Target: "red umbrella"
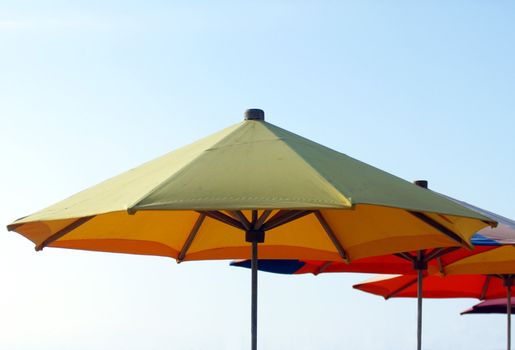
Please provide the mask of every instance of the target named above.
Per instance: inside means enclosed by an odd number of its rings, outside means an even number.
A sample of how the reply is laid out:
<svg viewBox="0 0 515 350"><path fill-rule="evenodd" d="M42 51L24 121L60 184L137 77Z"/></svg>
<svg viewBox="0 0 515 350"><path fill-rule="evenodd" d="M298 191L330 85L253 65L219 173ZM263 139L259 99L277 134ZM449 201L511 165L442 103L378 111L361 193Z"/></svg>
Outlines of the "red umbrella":
<svg viewBox="0 0 515 350"><path fill-rule="evenodd" d="M498 298L504 298L508 310L507 341L507 349L511 349L511 303L507 303L511 298L511 288L513 284L513 275L449 275L445 276L425 275L423 293L425 298L476 298L480 300ZM410 275L402 275L398 276L381 276L353 286L353 288L376 295L382 296L386 299L395 298L413 298L418 296L416 285L417 281L416 276Z"/></svg>
<svg viewBox="0 0 515 350"><path fill-rule="evenodd" d="M503 314L507 314L510 307L511 310L511 305L515 302L515 297L511 297L511 303L508 303L508 300L506 298L492 299L483 301L462 312L461 311L461 315L468 314L488 314L492 313ZM512 310L509 313L513 313Z"/></svg>

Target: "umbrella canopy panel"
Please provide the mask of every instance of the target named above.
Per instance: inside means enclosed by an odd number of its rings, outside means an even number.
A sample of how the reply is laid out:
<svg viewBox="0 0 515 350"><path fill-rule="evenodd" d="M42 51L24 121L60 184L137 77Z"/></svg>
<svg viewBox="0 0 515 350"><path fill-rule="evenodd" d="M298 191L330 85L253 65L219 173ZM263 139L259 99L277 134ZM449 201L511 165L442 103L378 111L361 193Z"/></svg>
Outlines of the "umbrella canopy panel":
<svg viewBox="0 0 515 350"><path fill-rule="evenodd" d="M489 299L506 297L507 291L503 279L492 276L476 275L431 276L424 275L423 294L424 298L464 298ZM381 296L386 299L395 298L417 298L417 276L413 275L389 276L380 276L353 286L353 288L369 293Z"/></svg>
<svg viewBox="0 0 515 350"><path fill-rule="evenodd" d="M449 262L443 261L443 266L439 269L442 274L452 275L471 274L513 274L515 271L515 247L512 245L504 245L481 253L472 255L465 258Z"/></svg>
<svg viewBox="0 0 515 350"><path fill-rule="evenodd" d="M466 314L489 314L493 313L498 314L507 314L507 298L500 298L496 299L487 300L483 301L460 313L463 315ZM511 304L514 305L515 303L515 297L511 297ZM513 315L513 310L512 313Z"/></svg>
<svg viewBox="0 0 515 350"><path fill-rule="evenodd" d="M479 213L490 218L498 223L496 227L485 227L475 234L472 238L472 244L475 246L484 246L482 245L491 246L500 245L515 244L515 221L495 213L475 206L463 201L458 200L448 196L444 196L447 198L460 204L461 205Z"/></svg>

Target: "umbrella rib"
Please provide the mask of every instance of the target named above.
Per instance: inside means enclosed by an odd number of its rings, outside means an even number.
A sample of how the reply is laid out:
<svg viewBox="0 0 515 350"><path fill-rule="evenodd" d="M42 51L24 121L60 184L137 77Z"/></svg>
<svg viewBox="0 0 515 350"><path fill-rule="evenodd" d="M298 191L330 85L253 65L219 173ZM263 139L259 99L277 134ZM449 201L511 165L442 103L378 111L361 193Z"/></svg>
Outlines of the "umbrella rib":
<svg viewBox="0 0 515 350"><path fill-rule="evenodd" d="M290 211L281 211L278 213L267 222L263 225L262 230L267 231L295 220L300 218L313 212L312 210L304 210L300 211L296 210Z"/></svg>
<svg viewBox="0 0 515 350"><path fill-rule="evenodd" d="M349 256L348 255L343 247L341 243L338 239L325 219L320 211L315 211L314 213L322 227L329 237L333 244L336 248L341 258L345 260L346 262L350 262Z"/></svg>
<svg viewBox="0 0 515 350"><path fill-rule="evenodd" d="M331 261L326 261L313 273L315 276L325 271L332 263Z"/></svg>
<svg viewBox="0 0 515 350"><path fill-rule="evenodd" d="M461 245L466 245L464 246L470 247L470 245L466 242L457 234L443 225L423 213L419 212L411 211L407 211L411 214L417 218L450 238Z"/></svg>
<svg viewBox="0 0 515 350"><path fill-rule="evenodd" d="M219 211L199 211L199 213L205 213L205 215L211 218L224 223L242 230L245 230L244 226L237 220Z"/></svg>
<svg viewBox="0 0 515 350"><path fill-rule="evenodd" d="M17 228L22 226L23 225L25 224L23 223L19 223L17 224L11 224L7 226L8 231L13 231L17 229ZM21 218L19 219L17 220L19 220L23 219Z"/></svg>
<svg viewBox="0 0 515 350"><path fill-rule="evenodd" d="M424 261L428 262L435 258L436 257L442 255L442 253L444 250L444 248L438 248L434 249L428 254L424 257Z"/></svg>
<svg viewBox="0 0 515 350"><path fill-rule="evenodd" d="M263 225L272 212L272 210L268 209L266 210L265 210L257 220L254 225L254 229L259 230Z"/></svg>
<svg viewBox="0 0 515 350"><path fill-rule="evenodd" d="M416 278L406 283L391 293L385 296L385 298L386 300L396 296L398 294L411 286L417 282L417 280Z"/></svg>
<svg viewBox="0 0 515 350"><path fill-rule="evenodd" d="M484 300L490 284L491 278L490 274L489 276L488 274L486 277L486 280L483 286L480 296L480 300Z"/></svg>
<svg viewBox="0 0 515 350"><path fill-rule="evenodd" d="M409 253L405 252L400 252L402 253L395 253L394 255L398 257L413 263L416 259L416 257Z"/></svg>
<svg viewBox="0 0 515 350"><path fill-rule="evenodd" d="M205 213L201 213L195 223L193 227L178 256L177 261L179 263L183 261L187 252L189 249L199 230L206 216L206 214Z"/></svg>
<svg viewBox="0 0 515 350"><path fill-rule="evenodd" d="M429 254L427 255L426 260L426 261L430 261L436 258L438 258L442 256L452 252L460 248L458 247L449 247L447 248L438 248L434 250Z"/></svg>
<svg viewBox="0 0 515 350"><path fill-rule="evenodd" d="M88 216L80 218L69 225L50 236L41 243L35 247L36 251L40 251L41 250L62 237L68 233L82 225L95 217L95 215L91 216Z"/></svg>
<svg viewBox="0 0 515 350"><path fill-rule="evenodd" d="M438 267L439 272L442 274L444 274L444 270L442 262L440 257L437 257L436 260Z"/></svg>
<svg viewBox="0 0 515 350"><path fill-rule="evenodd" d="M262 224L263 229L265 230L272 225L273 225L280 220L285 218L288 213L296 212L297 211L279 210L276 214L271 217L267 222Z"/></svg>
<svg viewBox="0 0 515 350"><path fill-rule="evenodd" d="M251 224L244 214L243 214L241 210L234 210L228 212L236 218L243 226L247 231L250 230L251 226Z"/></svg>

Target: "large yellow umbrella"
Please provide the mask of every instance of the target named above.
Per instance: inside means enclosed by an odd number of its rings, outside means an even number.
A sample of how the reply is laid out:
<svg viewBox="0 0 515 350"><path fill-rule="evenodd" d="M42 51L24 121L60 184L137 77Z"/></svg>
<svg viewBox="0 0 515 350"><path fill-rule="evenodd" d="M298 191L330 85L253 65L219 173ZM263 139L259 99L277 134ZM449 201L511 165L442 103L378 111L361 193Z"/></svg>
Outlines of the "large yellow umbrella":
<svg viewBox="0 0 515 350"><path fill-rule="evenodd" d="M291 259L347 260L429 248L467 245L470 236L485 226L494 224L490 219L432 192L266 122L262 110L252 109L246 112L244 121L110 179L36 213L18 220L7 227L34 241L37 250L52 247L166 256L182 261L189 260L252 258L252 349L257 347L257 249L260 242L260 258Z"/></svg>

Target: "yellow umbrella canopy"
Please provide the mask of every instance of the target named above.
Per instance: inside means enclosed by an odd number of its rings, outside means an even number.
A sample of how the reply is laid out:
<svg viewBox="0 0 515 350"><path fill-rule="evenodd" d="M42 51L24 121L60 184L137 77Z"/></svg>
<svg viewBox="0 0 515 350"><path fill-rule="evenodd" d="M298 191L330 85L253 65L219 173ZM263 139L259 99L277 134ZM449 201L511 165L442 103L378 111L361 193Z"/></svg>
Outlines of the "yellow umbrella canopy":
<svg viewBox="0 0 515 350"><path fill-rule="evenodd" d="M35 242L37 251L46 246L125 253L168 256L179 260L234 259L252 258L252 350L257 349L257 268L258 246L260 242L260 259L294 259L345 260L429 248L466 245L473 233L494 222L490 219L432 192L266 122L262 110L252 109L247 111L244 121L108 180L38 212L18 220L7 227Z"/></svg>
<svg viewBox="0 0 515 350"><path fill-rule="evenodd" d="M248 231L254 216L259 225L252 227L269 232L260 247L260 258L291 258L331 260L352 259L427 248L453 246L467 243L473 233L491 223L490 219L438 195L366 164L266 122L261 110L250 110L244 121L110 179L36 213L16 221L7 228L23 235L35 243L38 250L46 246L126 253L168 256L181 260L250 258L250 252L243 231Z"/></svg>
<svg viewBox="0 0 515 350"><path fill-rule="evenodd" d="M450 263L446 265L440 266L438 273L445 275L463 275L474 274L497 275L515 275L515 247L512 245L504 245L487 251L472 255L467 257ZM433 268L432 273L436 272L435 268Z"/></svg>

